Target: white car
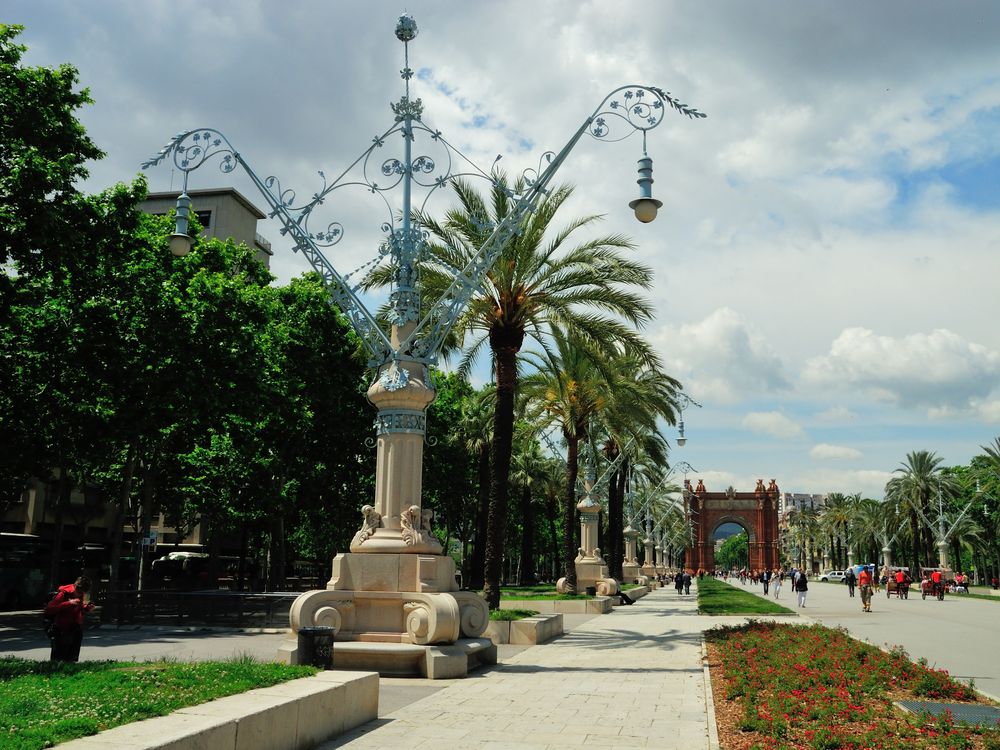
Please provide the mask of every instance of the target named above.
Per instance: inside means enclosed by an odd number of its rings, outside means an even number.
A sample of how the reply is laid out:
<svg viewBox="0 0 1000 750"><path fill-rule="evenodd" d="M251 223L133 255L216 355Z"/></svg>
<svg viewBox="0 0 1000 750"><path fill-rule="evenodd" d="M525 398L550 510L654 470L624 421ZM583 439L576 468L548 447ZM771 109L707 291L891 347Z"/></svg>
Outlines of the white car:
<svg viewBox="0 0 1000 750"><path fill-rule="evenodd" d="M820 581L842 582L845 576L844 571L838 570L830 570L821 574L819 578Z"/></svg>

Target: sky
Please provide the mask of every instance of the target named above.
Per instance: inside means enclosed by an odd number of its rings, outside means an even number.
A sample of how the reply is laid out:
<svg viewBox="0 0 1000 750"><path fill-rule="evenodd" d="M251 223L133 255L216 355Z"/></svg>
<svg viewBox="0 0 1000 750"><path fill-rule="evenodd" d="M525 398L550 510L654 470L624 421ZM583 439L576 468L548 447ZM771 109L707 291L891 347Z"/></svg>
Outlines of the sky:
<svg viewBox="0 0 1000 750"><path fill-rule="evenodd" d="M178 132L210 126L223 132L261 177L273 175L305 197L348 167L393 121L389 105L402 95L403 46L392 34L401 11L413 14L420 32L410 46L413 94L423 100L425 122L486 171L496 160L513 175L537 165L545 150L558 151L610 91L628 83L657 85L709 116L695 121L670 112L648 137L656 197L664 202L656 221L642 226L630 215L641 139L610 143L584 138L556 177L577 187L562 216L604 215L596 233L627 233L636 245L635 257L654 268L655 318L644 331L687 394L703 405L684 411L687 445L673 447L671 459L690 463L709 490L751 490L761 477L790 493L858 492L881 499L885 483L911 450L935 451L948 465L966 463L1000 433L1000 37L1000 3L920 0L869 2L636 2L411 0L405 4L303 0L279 4L259 1L6 0L2 21L24 24L29 65L74 64L95 101L80 118L107 158L92 165L86 189L96 191L137 175L140 164ZM386 208L370 193L345 190L325 208L344 226L344 239L329 254L336 269L348 272L376 255ZM309 269L273 224L258 229L274 243L273 271L282 282ZM265 204L246 177L205 167L191 174L192 189L233 185L261 207ZM178 175L163 165L146 173L153 191L179 187ZM449 197L439 190L426 206L431 213L447 210Z"/></svg>

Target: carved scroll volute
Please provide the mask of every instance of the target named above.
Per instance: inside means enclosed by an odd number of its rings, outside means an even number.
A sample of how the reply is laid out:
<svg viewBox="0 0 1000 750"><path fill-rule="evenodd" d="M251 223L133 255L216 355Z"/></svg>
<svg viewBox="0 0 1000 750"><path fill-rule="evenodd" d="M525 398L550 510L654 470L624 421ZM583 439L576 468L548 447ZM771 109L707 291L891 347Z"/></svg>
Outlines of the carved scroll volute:
<svg viewBox="0 0 1000 750"><path fill-rule="evenodd" d="M460 610L460 629L462 637L473 638L481 636L485 631L489 623L489 610L487 605L480 595L472 592L456 592L452 594L458 603Z"/></svg>
<svg viewBox="0 0 1000 750"><path fill-rule="evenodd" d="M323 590L317 590L301 595L294 601L289 613L290 624L292 631L297 633L300 628L318 625L333 627L336 635L342 631L350 631L354 629L354 603L342 593Z"/></svg>
<svg viewBox="0 0 1000 750"><path fill-rule="evenodd" d="M404 602L403 607L406 631L412 643L419 645L453 643L460 637L460 612L458 603L453 597L445 595L427 596L417 595Z"/></svg>
<svg viewBox="0 0 1000 750"><path fill-rule="evenodd" d="M619 592L618 582L612 578L606 578L596 581L596 592L598 596L610 596L617 595Z"/></svg>

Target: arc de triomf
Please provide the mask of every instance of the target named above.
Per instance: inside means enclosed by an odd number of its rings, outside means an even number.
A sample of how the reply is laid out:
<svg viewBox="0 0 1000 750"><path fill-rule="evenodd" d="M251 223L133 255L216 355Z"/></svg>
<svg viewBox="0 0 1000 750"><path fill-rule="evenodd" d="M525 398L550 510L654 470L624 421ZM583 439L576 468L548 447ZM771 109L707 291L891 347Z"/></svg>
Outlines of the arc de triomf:
<svg viewBox="0 0 1000 750"><path fill-rule="evenodd" d="M776 567L779 561L778 548L778 504L779 490L774 478L765 489L763 480L759 478L754 492L737 492L732 488L723 492L708 492L700 479L692 490L691 481L685 480L684 494L693 531L693 547L686 549L685 560L687 568L694 570L714 570L714 535L719 526L726 523L737 523L745 529L749 538L749 568L759 570Z"/></svg>

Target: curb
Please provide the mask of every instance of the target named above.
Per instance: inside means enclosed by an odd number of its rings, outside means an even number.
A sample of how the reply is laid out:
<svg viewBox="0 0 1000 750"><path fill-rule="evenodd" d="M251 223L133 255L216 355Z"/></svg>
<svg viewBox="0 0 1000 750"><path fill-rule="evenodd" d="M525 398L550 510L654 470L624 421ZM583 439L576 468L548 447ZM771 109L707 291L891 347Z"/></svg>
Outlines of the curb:
<svg viewBox="0 0 1000 750"><path fill-rule="evenodd" d="M179 632L183 633L202 632L237 633L262 634L280 634L292 632L290 628L246 628L215 626L179 625L120 624L104 623L85 630L124 632L139 631L162 632Z"/></svg>
<svg viewBox="0 0 1000 750"><path fill-rule="evenodd" d="M715 713L714 698L708 661L707 648L703 631L701 643L703 674L705 686L705 694L708 731L708 746L709 750L721 750Z"/></svg>

